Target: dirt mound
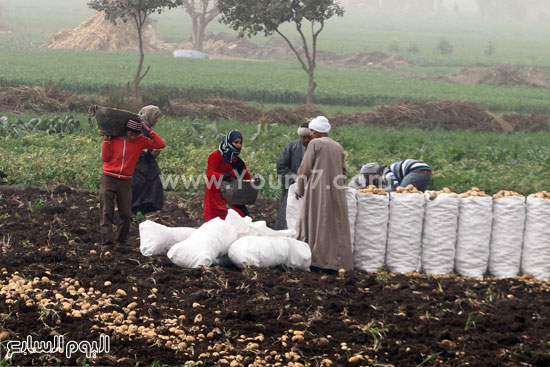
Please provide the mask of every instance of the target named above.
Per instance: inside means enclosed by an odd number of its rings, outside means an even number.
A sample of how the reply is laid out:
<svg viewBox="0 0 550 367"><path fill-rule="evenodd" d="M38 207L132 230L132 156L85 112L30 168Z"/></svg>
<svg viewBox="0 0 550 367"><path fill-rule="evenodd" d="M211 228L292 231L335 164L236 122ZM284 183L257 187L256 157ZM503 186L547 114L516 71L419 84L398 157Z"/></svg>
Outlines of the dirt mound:
<svg viewBox="0 0 550 367"><path fill-rule="evenodd" d="M58 83L48 83L44 86L32 86L0 87L0 110L5 112L20 113L31 111L41 113L71 111L85 112L89 106L90 101L79 98L62 89Z"/></svg>
<svg viewBox="0 0 550 367"><path fill-rule="evenodd" d="M0 214L1 218L0 257L7 260L0 263L0 334L21 343L31 337L34 342L54 341L54 335L62 335L65 343L99 342L101 333L110 336L108 348L88 359L82 351L64 352L14 354L6 365L99 365L103 366L172 365L230 366L279 366L447 366L549 366L550 360L547 345L540 342L548 339L550 304L548 300L549 284L524 277L504 279L393 274L382 271L375 273L352 271L332 275L278 268L272 269L247 268L241 271L233 267L216 266L199 269L179 269L164 256L143 257L139 251L138 225L132 224L127 246L115 248L110 255L99 252L99 199L95 193L78 190L58 194L34 188L22 189L0 186ZM168 226L199 226L202 220L201 195L183 195L167 200L164 211L151 214L146 218ZM276 205L273 200L249 206L254 220L267 219L272 226Z"/></svg>
<svg viewBox="0 0 550 367"><path fill-rule="evenodd" d="M94 51L98 50L105 51L139 51L139 47L136 29L133 21L129 21L125 23L121 20L117 20L116 25L110 21L105 19L104 12L99 12L89 17L76 28L62 30L54 34L50 35L50 40L46 47L52 49L64 49L85 50ZM172 46L159 40L151 23L145 25L143 33L144 49L147 52L159 52L171 50Z"/></svg>
<svg viewBox="0 0 550 367"><path fill-rule="evenodd" d="M236 120L245 122L258 121L262 115L262 111L244 102L240 101L222 98L208 98L204 99L177 101L172 103L172 109L177 116L182 116L194 119L210 119L217 120L221 119Z"/></svg>
<svg viewBox="0 0 550 367"><path fill-rule="evenodd" d="M511 124L499 117L494 115L478 105L470 102L438 101L432 102L406 102L379 106L370 111L352 114L338 114L331 117L331 121L339 121L339 123L360 123L392 128L414 127L426 129L439 128L453 130L493 131L506 132L511 132L515 129Z"/></svg>
<svg viewBox="0 0 550 367"><path fill-rule="evenodd" d="M176 116L181 116L193 119L210 119L217 120L222 119L248 122L277 123L283 125L297 125L324 113L314 106L300 106L289 110L281 108L265 111L250 105L246 102L222 98L207 98L205 99L190 99L171 103L171 109Z"/></svg>
<svg viewBox="0 0 550 367"><path fill-rule="evenodd" d="M550 70L546 68L530 68L525 70L513 65L503 65L494 67L484 67L466 68L462 69L460 73L445 77L437 77L436 80L475 85L488 85L515 88L550 88Z"/></svg>
<svg viewBox="0 0 550 367"><path fill-rule="evenodd" d="M501 117L508 122L514 127L514 131L546 131L550 130L550 116L546 115L534 114L523 114L514 113L510 114L506 114Z"/></svg>
<svg viewBox="0 0 550 367"><path fill-rule="evenodd" d="M352 54L343 58L340 62L343 66L354 66L371 67L394 68L400 66L411 66L408 62L399 55L389 55L382 52L363 52L359 51Z"/></svg>
<svg viewBox="0 0 550 367"><path fill-rule="evenodd" d="M244 38L239 38L228 33L223 32L216 34L209 33L205 38L203 48L204 52L219 57L228 56L249 59L278 60L295 60L296 56L291 50L283 39L277 36L270 38L266 46L257 45ZM340 55L331 51L317 50L316 60L321 63L335 66L346 67L353 66L391 68L410 65L405 59L398 55L390 55L380 52L357 52L350 55ZM184 49L192 49L192 43L182 43L177 47ZM302 47L298 47L300 53Z"/></svg>
<svg viewBox="0 0 550 367"><path fill-rule="evenodd" d="M283 125L298 125L302 123L310 120L319 115L324 115L324 113L315 106L310 106L304 105L288 110L279 108L265 112L264 120L270 123L277 123Z"/></svg>

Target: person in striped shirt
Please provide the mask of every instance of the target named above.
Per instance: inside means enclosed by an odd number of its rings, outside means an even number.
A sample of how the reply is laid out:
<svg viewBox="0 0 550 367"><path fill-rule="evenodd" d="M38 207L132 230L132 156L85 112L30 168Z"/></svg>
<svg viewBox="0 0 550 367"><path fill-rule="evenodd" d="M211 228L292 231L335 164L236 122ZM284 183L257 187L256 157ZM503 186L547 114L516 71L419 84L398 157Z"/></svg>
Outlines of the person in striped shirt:
<svg viewBox="0 0 550 367"><path fill-rule="evenodd" d="M405 187L411 184L420 191L426 191L431 181L432 175L432 170L427 164L419 160L413 159L408 159L399 161L385 167L382 172L384 186L390 191L394 191L398 186Z"/></svg>

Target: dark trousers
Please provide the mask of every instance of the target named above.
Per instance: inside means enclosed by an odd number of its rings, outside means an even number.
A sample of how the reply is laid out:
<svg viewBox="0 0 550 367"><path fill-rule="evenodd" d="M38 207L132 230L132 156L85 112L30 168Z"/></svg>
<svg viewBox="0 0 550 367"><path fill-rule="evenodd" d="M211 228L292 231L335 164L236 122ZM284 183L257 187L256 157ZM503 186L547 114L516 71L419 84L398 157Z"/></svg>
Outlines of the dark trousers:
<svg viewBox="0 0 550 367"><path fill-rule="evenodd" d="M102 176L99 194L100 198L100 222L101 244L114 244L115 240L113 231L115 200L118 208L119 217L121 221L117 228L116 243L124 243L127 239L130 228L132 216L131 212L132 196L132 180L120 179L103 174Z"/></svg>

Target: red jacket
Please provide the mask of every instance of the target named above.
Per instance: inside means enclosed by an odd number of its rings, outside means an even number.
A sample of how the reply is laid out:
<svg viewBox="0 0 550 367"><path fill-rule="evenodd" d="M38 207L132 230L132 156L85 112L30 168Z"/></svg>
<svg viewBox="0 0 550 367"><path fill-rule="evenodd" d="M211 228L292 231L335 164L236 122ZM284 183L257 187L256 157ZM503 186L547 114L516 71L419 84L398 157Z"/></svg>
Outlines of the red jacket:
<svg viewBox="0 0 550 367"><path fill-rule="evenodd" d="M233 180L236 176L230 163L224 161L222 154L217 150L210 154L206 173L207 179L203 211L205 223L206 222L217 217L219 217L224 220L228 212L227 201L222 198L218 183L221 184L223 174L231 171L231 177ZM239 177L249 180L251 177L247 170L246 166L243 162L244 167L242 173ZM245 216L242 212L236 208L232 207L242 216ZM241 158L235 157L232 162L237 162Z"/></svg>
<svg viewBox="0 0 550 367"><path fill-rule="evenodd" d="M103 161L103 174L115 177L121 179L132 179L136 164L141 154L144 149L163 149L166 145L162 138L156 132L150 131L151 139L141 135L133 141L120 137L105 138L102 147L101 157Z"/></svg>

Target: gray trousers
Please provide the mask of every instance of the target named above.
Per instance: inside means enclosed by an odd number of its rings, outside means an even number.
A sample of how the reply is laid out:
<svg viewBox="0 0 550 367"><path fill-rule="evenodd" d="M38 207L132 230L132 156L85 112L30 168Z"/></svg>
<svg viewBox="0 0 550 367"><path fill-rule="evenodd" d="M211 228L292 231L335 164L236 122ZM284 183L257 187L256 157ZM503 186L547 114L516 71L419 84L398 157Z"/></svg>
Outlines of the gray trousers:
<svg viewBox="0 0 550 367"><path fill-rule="evenodd" d="M423 192L427 190L432 178L432 175L424 173L418 173L412 172L405 176L399 186L405 187L411 184L419 190Z"/></svg>
<svg viewBox="0 0 550 367"><path fill-rule="evenodd" d="M132 217L131 209L132 199L132 180L124 179L120 179L103 174L101 178L101 182L99 194L100 198L100 222L101 244L114 244L115 240L113 229L114 218L115 200L117 205L119 216L121 221L117 228L116 243L125 243L127 239L130 228Z"/></svg>

